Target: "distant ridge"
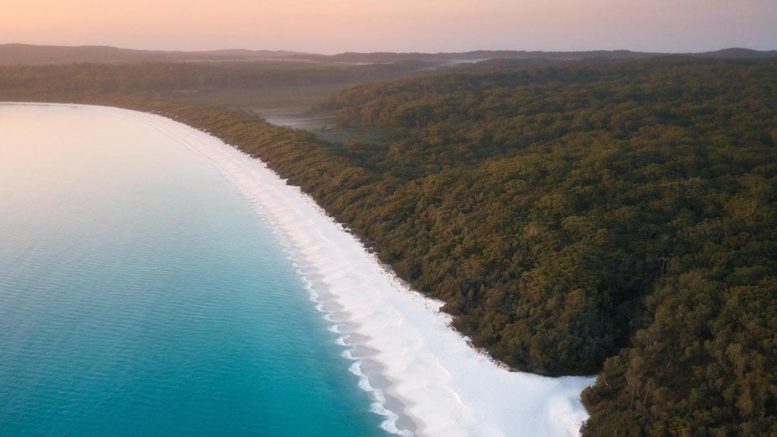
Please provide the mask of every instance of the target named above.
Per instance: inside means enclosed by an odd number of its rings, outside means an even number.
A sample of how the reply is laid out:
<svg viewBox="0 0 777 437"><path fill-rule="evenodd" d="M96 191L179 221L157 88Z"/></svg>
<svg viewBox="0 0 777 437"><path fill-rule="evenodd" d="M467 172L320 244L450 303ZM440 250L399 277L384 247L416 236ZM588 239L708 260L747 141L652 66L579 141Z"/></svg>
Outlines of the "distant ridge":
<svg viewBox="0 0 777 437"><path fill-rule="evenodd" d="M219 61L237 61L266 60L288 58L299 53L284 51L230 49L203 51L167 51L126 49L108 46L55 46L20 44L0 44L0 65L25 64L35 65L54 64L87 63L121 63L154 62Z"/></svg>
<svg viewBox="0 0 777 437"><path fill-rule="evenodd" d="M479 50L478 50L474 51L455 53L451 52L443 53L422 53L418 52L402 53L382 52L360 53L350 52L334 55L317 55L303 54L293 56L300 59L321 60L348 62L378 62L419 61L436 62L469 61L473 62L494 59L539 59L562 60L597 59L640 59L660 55L656 53L649 53L633 52L628 50L564 52L538 51Z"/></svg>
<svg viewBox="0 0 777 437"><path fill-rule="evenodd" d="M699 56L714 58L745 59L756 59L777 58L777 50L761 51L744 48L728 48L715 51L707 52L699 54Z"/></svg>
<svg viewBox="0 0 777 437"><path fill-rule="evenodd" d="M429 53L413 52L407 53L377 52L365 53L349 52L333 55L313 54L279 50L263 50L229 49L202 51L174 51L126 49L108 46L63 46L16 44L0 44L0 65L28 64L33 65L87 63L187 62L218 62L233 61L240 62L281 60L290 61L360 63L390 63L410 61L419 61L437 64L451 64L499 59L514 60L618 60L641 59L670 54L664 53L639 52L621 50L569 51L533 51L481 50L457 53ZM760 51L743 48L729 48L715 51L698 53L672 54L710 58L743 59L762 59L777 58L777 51Z"/></svg>

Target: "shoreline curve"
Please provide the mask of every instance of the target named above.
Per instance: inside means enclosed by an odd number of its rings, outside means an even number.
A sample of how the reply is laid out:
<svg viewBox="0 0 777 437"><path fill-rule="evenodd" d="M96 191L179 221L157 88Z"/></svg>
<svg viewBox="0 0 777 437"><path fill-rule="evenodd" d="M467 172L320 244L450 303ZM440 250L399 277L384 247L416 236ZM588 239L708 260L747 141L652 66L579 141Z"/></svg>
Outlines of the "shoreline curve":
<svg viewBox="0 0 777 437"><path fill-rule="evenodd" d="M359 377L359 387L370 393L373 400L370 410L383 417L381 427L387 432L398 435L483 436L578 436L580 427L588 416L579 399L582 389L594 383L595 377L549 377L510 371L470 345L467 338L452 328L450 316L440 311L441 303L410 289L361 244L359 240L331 218L312 199L298 188L290 185L262 162L223 142L219 138L169 118L149 113L106 106L62 104L70 106L86 106L130 114L140 118L209 161L242 192L261 218L270 223L309 292L311 300L338 337L337 343L344 348L343 357L351 361L349 371Z"/></svg>

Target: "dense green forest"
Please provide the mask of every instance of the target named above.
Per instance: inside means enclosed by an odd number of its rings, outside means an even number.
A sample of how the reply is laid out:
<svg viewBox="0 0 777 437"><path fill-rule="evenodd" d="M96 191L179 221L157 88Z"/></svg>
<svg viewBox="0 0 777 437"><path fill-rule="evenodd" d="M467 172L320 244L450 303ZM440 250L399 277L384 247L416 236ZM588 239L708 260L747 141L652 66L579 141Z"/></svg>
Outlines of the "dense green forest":
<svg viewBox="0 0 777 437"><path fill-rule="evenodd" d="M777 334L777 61L706 60L672 57L645 61L568 63L525 69L498 62L416 78L356 86L331 98L320 108L336 112L340 125L392 130L396 140L378 143L324 143L310 134L270 126L250 114L138 96L130 88L68 87L45 79L52 70L45 67L20 82L8 81L5 68L0 68L0 99L51 100L112 104L165 114L214 134L268 163L271 167L315 197L327 211L361 237L397 273L421 291L444 301L458 328L495 357L516 368L551 375L600 373L596 384L582 396L592 416L583 431L589 435L764 435L777 433Z"/></svg>
<svg viewBox="0 0 777 437"><path fill-rule="evenodd" d="M420 289L446 301L446 309L457 316L456 325L499 358L516 367L549 374L589 373L603 369L596 385L583 394L592 417L585 430L589 434L726 435L777 432L777 374L774 370L777 332L777 63L715 62L668 58L656 61L541 68L522 72L500 70L468 72L351 88L332 99L325 107L338 111L339 123L397 129L403 140L362 153L367 145L352 145L344 154L387 179L402 181L383 198L359 202L379 211L380 222L361 213L346 217L378 245L380 255Z"/></svg>
<svg viewBox="0 0 777 437"><path fill-rule="evenodd" d="M327 85L334 89L361 82L387 79L410 75L428 67L427 63L412 61L388 64L355 65L328 63L276 61L260 62L212 62L208 63L184 62L153 62L122 64L70 64L39 66L33 65L12 65L0 66L0 89L6 99L24 99L30 96L55 99L68 95L75 97L87 95L131 95L187 101L227 107L244 107L251 101L244 98L236 98L253 90L268 93L274 89L285 87L310 92L313 87ZM231 90L238 94L225 99L222 94Z"/></svg>

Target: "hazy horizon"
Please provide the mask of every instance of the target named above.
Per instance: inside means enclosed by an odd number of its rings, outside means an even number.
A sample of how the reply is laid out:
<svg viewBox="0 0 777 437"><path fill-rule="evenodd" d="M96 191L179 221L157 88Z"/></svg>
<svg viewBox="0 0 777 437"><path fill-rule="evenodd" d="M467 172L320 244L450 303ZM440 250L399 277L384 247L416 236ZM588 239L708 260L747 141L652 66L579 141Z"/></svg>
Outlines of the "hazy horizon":
<svg viewBox="0 0 777 437"><path fill-rule="evenodd" d="M651 52L702 52L734 47L768 50L777 49L777 2L770 0L745 0L734 2L723 0L659 0L649 3L627 0L592 0L583 5L577 0L480 0L427 0L423 1L397 0L390 2L343 0L235 0L229 3L206 0L141 0L112 2L109 8L97 0L12 0L5 5L0 20L0 42L45 45L104 45L124 48L154 50L203 50L226 49L281 50L328 54L351 51L366 52L458 52L474 50L527 50L564 51L620 49Z"/></svg>
<svg viewBox="0 0 777 437"><path fill-rule="evenodd" d="M692 53L705 53L731 49L740 49L764 52L777 51L777 48L758 48L739 46L727 46L695 51L642 51L625 48L610 48L606 49L594 48L567 50L530 49L514 48L504 48L496 49L485 47L462 50L429 51L417 50L394 51L388 50L365 50L361 51L351 50L332 50L325 52L320 52L282 49L267 47L250 48L244 47L221 47L202 49L153 48L131 47L97 43L83 44L58 44L42 43L38 44L21 41L12 41L10 42L0 42L0 45L17 45L35 47L89 48L107 48L123 50L133 50L155 52L189 52L193 53L206 52L229 51L279 52L297 53L301 55L316 55L331 56L352 53L416 53L434 55L448 53L454 54L461 53L498 51L513 52L571 52L620 51L631 51L637 53L679 54Z"/></svg>

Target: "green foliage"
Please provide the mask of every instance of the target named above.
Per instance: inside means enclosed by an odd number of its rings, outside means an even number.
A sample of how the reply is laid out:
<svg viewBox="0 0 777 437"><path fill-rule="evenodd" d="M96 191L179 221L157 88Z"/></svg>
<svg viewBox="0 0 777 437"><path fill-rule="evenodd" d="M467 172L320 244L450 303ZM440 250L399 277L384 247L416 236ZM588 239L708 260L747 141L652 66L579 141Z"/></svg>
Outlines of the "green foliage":
<svg viewBox="0 0 777 437"><path fill-rule="evenodd" d="M183 98L189 98L193 94L216 90L266 88L287 86L302 87L324 84L349 84L362 81L392 78L415 71L424 65L411 62L392 64L355 65L267 62L170 63L158 62L122 64L75 64L42 66L28 65L0 66L0 88L6 98L50 97L55 99L67 93L76 96L94 96L98 94L127 95L143 94L147 96Z"/></svg>
<svg viewBox="0 0 777 437"><path fill-rule="evenodd" d="M399 140L383 144L326 144L309 134L273 127L247 114L113 94L46 87L45 98L111 104L161 113L212 133L260 159L311 195L331 214L363 239L394 271L421 291L444 301L456 324L474 342L513 367L551 375L600 373L596 384L583 394L592 417L583 431L590 435L751 435L777 433L777 377L774 371L777 324L777 62L716 61L671 58L637 62L581 63L532 69L482 68L351 88L332 98L324 107L337 111L341 125L393 130ZM0 85L0 96L38 97L34 81L26 81L27 91Z"/></svg>
<svg viewBox="0 0 777 437"><path fill-rule="evenodd" d="M446 301L446 310L456 315L456 325L497 357L518 368L549 374L591 373L602 369L597 384L585 392L584 400L592 415L585 432L592 435L741 435L777 433L777 382L773 366L777 349L777 205L777 63L694 61L668 58L654 61L556 67L522 71L474 71L354 87L332 98L324 107L336 111L342 125L393 128L406 138L372 159L382 171L404 181L382 204L382 214L393 218L390 228L375 229L357 218L356 227L378 242L379 254L417 287Z"/></svg>

